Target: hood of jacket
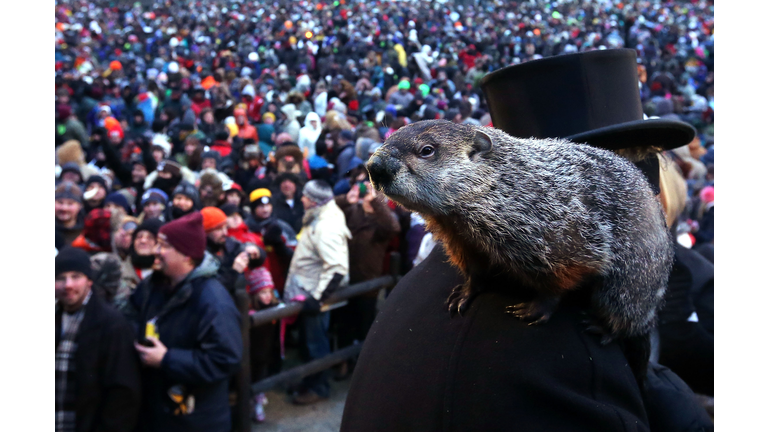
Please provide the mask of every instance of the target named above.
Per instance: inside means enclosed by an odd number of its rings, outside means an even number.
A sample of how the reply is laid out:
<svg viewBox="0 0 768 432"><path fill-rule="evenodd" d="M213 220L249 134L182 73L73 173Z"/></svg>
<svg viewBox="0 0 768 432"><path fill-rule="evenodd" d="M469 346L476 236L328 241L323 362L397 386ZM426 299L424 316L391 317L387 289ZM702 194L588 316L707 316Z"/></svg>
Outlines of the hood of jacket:
<svg viewBox="0 0 768 432"><path fill-rule="evenodd" d="M218 261L212 254L207 251L205 251L204 257L202 263L198 266L188 275L187 280L190 281L199 278L203 278L216 276L220 265Z"/></svg>

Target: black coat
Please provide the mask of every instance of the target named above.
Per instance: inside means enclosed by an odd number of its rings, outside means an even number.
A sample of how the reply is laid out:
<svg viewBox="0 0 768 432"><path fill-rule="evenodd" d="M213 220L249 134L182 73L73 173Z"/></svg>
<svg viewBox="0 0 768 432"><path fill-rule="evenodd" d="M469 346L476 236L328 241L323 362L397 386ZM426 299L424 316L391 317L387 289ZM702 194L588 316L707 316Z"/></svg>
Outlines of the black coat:
<svg viewBox="0 0 768 432"><path fill-rule="evenodd" d="M273 206L273 210L272 215L277 218L287 222L293 229L297 233L301 231L304 212L303 204L301 201L301 195L297 192L294 198L294 203L293 208L289 206L284 195L278 191L279 192L274 193L272 202Z"/></svg>
<svg viewBox="0 0 768 432"><path fill-rule="evenodd" d="M700 254L677 244L675 248L675 259L665 297L665 303L659 314L659 363L668 367L690 386L695 392L713 396L714 384L714 266ZM695 311L698 320L689 319Z"/></svg>
<svg viewBox="0 0 768 432"><path fill-rule="evenodd" d="M354 372L342 420L341 431L648 431L649 427L639 388L620 348L616 343L601 346L598 336L584 333L577 300L572 296L565 297L548 323L532 327L504 313L505 307L519 302L507 289L489 290L475 298L465 316L450 319L446 302L452 288L464 280L448 262L440 244L425 261L410 271L392 291L369 332Z"/></svg>
<svg viewBox="0 0 768 432"><path fill-rule="evenodd" d="M141 399L139 360L133 345L134 336L130 325L118 311L94 294L85 306L85 313L76 336L77 349L74 355L74 365L76 373L77 405L75 412L76 431L131 431L137 423ZM57 306L56 315L56 346L60 343L62 310Z"/></svg>
<svg viewBox="0 0 768 432"><path fill-rule="evenodd" d="M231 424L228 390L229 379L239 370L243 350L240 326L240 315L231 297L216 279L217 262L207 253L206 258L174 292L153 285L156 279L152 277L141 282L130 299L133 307L139 311L136 321L138 337L144 336L145 322L155 317L160 340L168 349L160 368L147 368L143 369L144 400L140 422L143 431L230 432ZM174 385L183 385L195 398L194 412L187 415L173 415L175 406L168 395L168 390Z"/></svg>

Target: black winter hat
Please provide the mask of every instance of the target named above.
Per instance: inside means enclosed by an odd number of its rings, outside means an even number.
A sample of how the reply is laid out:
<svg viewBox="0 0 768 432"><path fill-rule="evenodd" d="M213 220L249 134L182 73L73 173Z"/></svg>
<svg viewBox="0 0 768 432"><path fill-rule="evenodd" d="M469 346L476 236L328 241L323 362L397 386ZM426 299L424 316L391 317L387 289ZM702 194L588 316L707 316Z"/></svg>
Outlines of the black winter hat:
<svg viewBox="0 0 768 432"><path fill-rule="evenodd" d="M55 273L56 277L65 272L73 271L83 273L87 278L92 280L92 271L90 258L89 254L82 249L70 246L61 249L55 259Z"/></svg>
<svg viewBox="0 0 768 432"><path fill-rule="evenodd" d="M153 236L157 237L160 228L164 223L159 219L155 218L151 218L142 222L134 231L132 241L132 245L135 240L139 232L143 231L147 231L153 234Z"/></svg>
<svg viewBox="0 0 768 432"><path fill-rule="evenodd" d="M231 216L236 213L241 214L239 215L243 216L242 210L236 205L231 203L229 203L220 207L220 208L224 213L227 217Z"/></svg>
<svg viewBox="0 0 768 432"><path fill-rule="evenodd" d="M108 186L106 181L102 176L98 175L91 175L87 180L85 184L85 189L87 190L89 186L93 183L97 183L101 185L105 190L108 194L110 190Z"/></svg>
<svg viewBox="0 0 768 432"><path fill-rule="evenodd" d="M78 174L82 180L82 174L79 165L75 162L67 162L61 166L60 179L64 173L68 172L72 172Z"/></svg>

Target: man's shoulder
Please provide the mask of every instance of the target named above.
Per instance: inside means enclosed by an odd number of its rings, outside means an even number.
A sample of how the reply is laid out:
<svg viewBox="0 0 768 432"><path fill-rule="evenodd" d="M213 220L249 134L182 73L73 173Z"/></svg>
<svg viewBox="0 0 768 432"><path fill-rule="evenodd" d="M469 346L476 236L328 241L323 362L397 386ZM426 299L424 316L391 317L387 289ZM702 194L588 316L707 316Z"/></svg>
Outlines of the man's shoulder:
<svg viewBox="0 0 768 432"><path fill-rule="evenodd" d="M209 308L208 307L218 308L231 306L234 307L234 301L229 293L219 280L215 277L204 277L192 282L199 284L199 294L197 297L198 306Z"/></svg>

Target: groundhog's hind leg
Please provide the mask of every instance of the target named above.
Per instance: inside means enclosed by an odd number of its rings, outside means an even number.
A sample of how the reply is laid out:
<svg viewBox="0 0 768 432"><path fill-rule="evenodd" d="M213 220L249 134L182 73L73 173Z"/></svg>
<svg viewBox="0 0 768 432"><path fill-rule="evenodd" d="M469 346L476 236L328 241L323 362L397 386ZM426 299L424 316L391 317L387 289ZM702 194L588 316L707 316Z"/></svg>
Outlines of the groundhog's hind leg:
<svg viewBox="0 0 768 432"><path fill-rule="evenodd" d="M467 277L467 281L454 287L446 302L451 316L452 317L456 315L462 316L468 308L471 302L477 294L477 290L472 289L471 277Z"/></svg>

